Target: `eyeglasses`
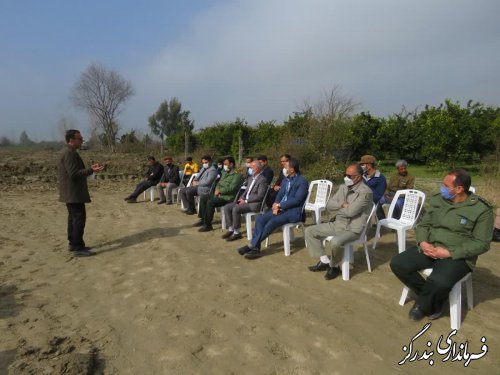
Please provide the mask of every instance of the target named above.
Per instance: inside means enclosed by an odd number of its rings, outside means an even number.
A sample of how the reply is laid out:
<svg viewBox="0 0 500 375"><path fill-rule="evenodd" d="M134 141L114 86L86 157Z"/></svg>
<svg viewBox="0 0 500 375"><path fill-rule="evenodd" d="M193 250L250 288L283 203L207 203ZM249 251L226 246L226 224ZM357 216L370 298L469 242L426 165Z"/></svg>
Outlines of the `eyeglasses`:
<svg viewBox="0 0 500 375"><path fill-rule="evenodd" d="M349 178L352 179L357 176L359 176L359 174L353 175L345 174L344 176Z"/></svg>

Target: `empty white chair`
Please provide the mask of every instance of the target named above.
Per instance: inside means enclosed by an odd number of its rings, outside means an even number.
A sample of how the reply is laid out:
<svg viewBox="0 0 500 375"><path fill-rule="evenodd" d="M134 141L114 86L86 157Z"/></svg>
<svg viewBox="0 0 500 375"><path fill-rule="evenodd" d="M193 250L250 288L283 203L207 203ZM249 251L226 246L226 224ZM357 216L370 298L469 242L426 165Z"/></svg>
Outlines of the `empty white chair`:
<svg viewBox="0 0 500 375"><path fill-rule="evenodd" d="M306 211L313 211L315 216L315 223L320 225L321 221L321 212L325 209L333 187L333 182L326 180L313 180L308 187L311 192L316 186L316 194L314 202L306 201L305 208Z"/></svg>
<svg viewBox="0 0 500 375"><path fill-rule="evenodd" d="M367 230L370 225L371 220L377 209L378 205L374 204L365 224L363 229L358 239L344 245L344 250L342 262L341 266L342 274L342 278L345 282L349 280L350 269L350 265L353 261L353 256L354 246L357 245L362 244L364 247L368 270L371 272L371 267L368 250L367 241ZM329 236L324 240L324 244L328 241L332 240L334 236Z"/></svg>
<svg viewBox="0 0 500 375"><path fill-rule="evenodd" d="M472 277L472 273L469 273L455 284L449 294L450 314L451 329L459 330L461 326L462 316L462 283L465 283L466 287L467 301L468 309L473 310L473 298ZM399 303L402 307L405 304L409 291L408 287L404 286L402 294ZM430 268L421 271L422 275L428 276L434 271Z"/></svg>
<svg viewBox="0 0 500 375"><path fill-rule="evenodd" d="M380 236L380 228L383 226L387 228L397 230L398 246L399 253L405 251L406 247L406 231L413 228L420 213L424 205L425 199L425 193L412 189L398 190L390 206L388 214L388 218L384 219L378 221L373 246L374 250L376 247L377 241ZM405 199L400 218L396 219L392 217L397 200L404 194Z"/></svg>

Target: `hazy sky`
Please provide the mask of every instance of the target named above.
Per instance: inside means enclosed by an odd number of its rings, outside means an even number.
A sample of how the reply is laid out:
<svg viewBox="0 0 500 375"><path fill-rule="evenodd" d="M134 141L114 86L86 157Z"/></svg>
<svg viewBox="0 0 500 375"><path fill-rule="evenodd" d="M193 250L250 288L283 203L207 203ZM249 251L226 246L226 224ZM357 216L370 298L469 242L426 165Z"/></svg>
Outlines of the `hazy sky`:
<svg viewBox="0 0 500 375"><path fill-rule="evenodd" d="M314 103L323 93L339 84L344 95L361 103L360 109L382 116L428 104L437 105L447 97L465 104L470 99L500 107L500 1L496 0L249 0L179 0L175 1L83 0L0 0L0 133L17 141L23 128L33 140L61 139L57 124L64 116L85 133L89 127L88 117L69 103L71 89L82 71L92 62L99 62L131 81L137 93L126 104L118 120L123 130L137 129L147 133L147 119L163 100L176 96L190 113L197 129L219 121L231 121L238 117L246 119L250 124L271 120L282 122L307 100Z"/></svg>

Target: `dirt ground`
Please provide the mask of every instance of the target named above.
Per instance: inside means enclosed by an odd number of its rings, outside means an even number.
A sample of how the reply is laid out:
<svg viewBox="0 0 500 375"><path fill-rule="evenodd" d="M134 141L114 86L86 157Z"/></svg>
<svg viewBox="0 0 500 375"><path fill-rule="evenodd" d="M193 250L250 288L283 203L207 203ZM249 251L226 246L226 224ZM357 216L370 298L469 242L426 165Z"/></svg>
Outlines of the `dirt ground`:
<svg viewBox="0 0 500 375"><path fill-rule="evenodd" d="M273 234L265 256L255 261L244 260L236 251L245 241L227 242L221 239L220 216L216 216L215 231L200 234L191 226L196 219L180 213L180 206L158 206L156 202L124 203L123 198L134 187L134 181L90 181L92 201L87 207L86 243L95 249L97 256L86 258L72 258L67 250L65 227L67 216L64 204L58 202L54 181L0 186L0 374L352 374L431 373L450 374L463 373L500 374L500 245L494 242L490 251L480 257L473 279L474 309L468 312L464 298L462 328L445 343L451 331L449 313L437 320L412 344L412 353L419 352L417 360L403 362L407 353L403 350L424 327L428 320L417 323L407 320L410 302L403 307L398 304L402 286L389 269L390 258L398 252L394 233L384 234L376 250L370 252L373 271L368 273L363 251L356 249L350 280L324 281L323 275L309 272L306 267L317 262L307 253L301 233L297 230L290 257L284 257L281 233ZM438 340L442 334L441 348L456 347L452 357L437 353ZM461 343L468 343L466 351L477 359L468 362L458 357L465 352ZM435 353L427 359L421 357L424 350ZM415 240L410 233L408 246Z"/></svg>

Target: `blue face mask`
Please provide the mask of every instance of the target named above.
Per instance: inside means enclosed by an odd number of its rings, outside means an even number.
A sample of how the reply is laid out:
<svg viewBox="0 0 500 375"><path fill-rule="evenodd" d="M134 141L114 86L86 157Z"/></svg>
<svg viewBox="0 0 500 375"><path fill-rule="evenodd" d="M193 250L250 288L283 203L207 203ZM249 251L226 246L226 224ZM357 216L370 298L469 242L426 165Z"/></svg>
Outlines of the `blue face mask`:
<svg viewBox="0 0 500 375"><path fill-rule="evenodd" d="M254 173L253 169L249 168L248 171L248 175L252 176Z"/></svg>
<svg viewBox="0 0 500 375"><path fill-rule="evenodd" d="M443 198L447 200L451 200L456 196L451 194L446 186L442 185L440 187L440 193Z"/></svg>

